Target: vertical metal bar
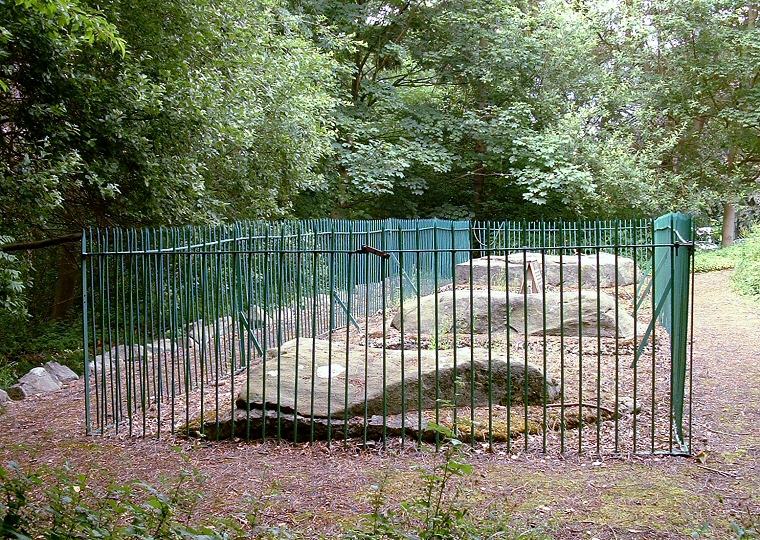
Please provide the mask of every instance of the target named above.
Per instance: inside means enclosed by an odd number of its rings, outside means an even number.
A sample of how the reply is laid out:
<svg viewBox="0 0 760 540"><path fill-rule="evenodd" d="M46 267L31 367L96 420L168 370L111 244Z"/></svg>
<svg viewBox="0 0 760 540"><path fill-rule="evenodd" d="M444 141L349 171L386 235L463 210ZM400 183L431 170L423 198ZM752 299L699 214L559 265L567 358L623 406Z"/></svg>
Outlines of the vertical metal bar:
<svg viewBox="0 0 760 540"><path fill-rule="evenodd" d="M564 270L564 255L567 243L566 244L565 226L564 222L560 219L559 226L562 244L559 253L559 281L560 325L560 427L560 452L565 453L565 436L566 432L565 407L565 329L564 291L565 289Z"/></svg>
<svg viewBox="0 0 760 540"><path fill-rule="evenodd" d="M89 263L88 242L89 236L86 228L82 233L81 245L82 269L82 289L83 333L84 372L85 404L85 431L87 436L92 435L91 412L91 405L90 398L91 394L90 381L90 364L89 323L89 305L88 300L90 292L88 288L88 261ZM96 349L93 349L93 354L96 354Z"/></svg>
<svg viewBox="0 0 760 540"><path fill-rule="evenodd" d="M676 339L676 335L679 330L676 326L677 314L675 301L676 301L677 292L680 288L675 271L675 262L679 247L675 245L676 239L676 225L673 220L674 215L670 213L669 226L669 240L670 246L667 248L670 254L669 261L669 271L671 287L670 298L670 366L669 406L668 437L668 452L672 454L673 450L675 411L675 359L676 351L675 347Z"/></svg>
<svg viewBox="0 0 760 540"><path fill-rule="evenodd" d="M267 405L266 394L267 352L270 348L268 326L268 307L270 303L271 287L271 274L270 270L272 263L271 257L272 253L270 234L270 228L266 227L264 238L264 249L262 265L263 283L263 306L257 306L259 311L252 316L257 317L263 317L263 330L261 334L263 356L262 361L262 429L261 434L262 440L266 440L267 432ZM253 262L253 255L249 252L246 256L248 267L248 276L252 272ZM281 360L279 348L277 358L278 371L277 382L278 387L277 392L279 397L279 368ZM248 305L249 313L253 313L253 298L249 292ZM250 375L250 355L246 360L246 368ZM250 283L251 278L246 276L246 283ZM252 317L249 317L249 324L252 324ZM276 414L279 422L279 413ZM279 409L279 398L277 404ZM248 342L251 336L249 334Z"/></svg>
<svg viewBox="0 0 760 540"><path fill-rule="evenodd" d="M118 366L120 359L118 343L114 341L114 327L112 319L111 290L111 265L108 257L105 261L105 282L104 289L106 301L105 302L105 319L109 345L115 346L114 356L109 353L109 370L103 369L103 379L105 383L107 373L108 385L104 384L103 393L104 397L110 390L110 400L111 412L115 428L118 429L119 418L116 403L116 393L114 385L114 365ZM110 238L111 231L107 229L105 234L107 251L111 245Z"/></svg>
<svg viewBox="0 0 760 540"><path fill-rule="evenodd" d="M216 228L216 238L217 242L215 245L216 252L213 257L214 262L212 279L214 284L213 287L214 292L213 297L212 304L214 331L214 350L213 357L215 377L214 400L215 432L214 439L220 438L221 424L220 393L220 376L223 375L222 370L222 365L221 350L223 346L226 348L226 333L222 322L221 307L220 303L223 298L223 287L222 276L223 272L222 263L222 255L218 252L222 249L219 244L221 232ZM230 420L234 423L234 418Z"/></svg>
<svg viewBox="0 0 760 540"><path fill-rule="evenodd" d="M381 272L382 286L381 284L382 298L381 302L382 308L382 342L383 346L382 357L383 412L382 435L382 446L384 450L387 448L387 420L388 414L387 391L387 298L386 283L390 276L387 258L381 258ZM382 224L381 231L380 243L382 251L387 251L387 234L386 225Z"/></svg>
<svg viewBox="0 0 760 540"><path fill-rule="evenodd" d="M120 295L123 289L120 285L120 267L121 255L117 253L123 250L121 241L121 231L114 229L113 234L113 242L115 254L113 258L114 286L113 284L114 305L113 309L115 321L114 336L118 348L122 342L121 330L123 319L120 308ZM112 379L115 383L113 388L114 394L114 413L115 431L118 435L120 420L123 415L123 411L121 397L121 362L119 361L113 366ZM133 351L131 342L124 340L124 345L125 355L124 362L127 366ZM109 289L109 300L111 296Z"/></svg>
<svg viewBox="0 0 760 540"><path fill-rule="evenodd" d="M207 367L209 361L207 357L208 343L207 329L209 326L209 315L208 311L209 303L209 278L208 271L209 261L207 251L207 245L206 230L198 231L202 237L202 253L198 255L200 268L200 277L201 315L199 321L201 325L200 377L200 415L199 422L201 435L205 435L205 396L206 394L205 381L211 375L206 373Z"/></svg>
<svg viewBox="0 0 760 540"><path fill-rule="evenodd" d="M514 230L511 222L504 222L505 236L509 243L505 248L506 261L505 259L505 294L506 316L506 339L507 361L506 371L507 389L505 407L506 405L506 425L507 453L511 452L512 448L511 430L512 428L512 374L511 370L512 362L512 340L511 307L510 286L511 282L510 273L510 262L512 254L518 252L512 250L517 242L514 237Z"/></svg>
<svg viewBox="0 0 760 540"><path fill-rule="evenodd" d="M348 447L349 431L349 399L350 359L350 334L351 326L350 321L352 320L353 276L354 257L350 250L347 255L347 262L348 266L347 273L347 318L345 327L346 331L345 356L345 376L344 399L344 447ZM352 238L352 225L349 224L349 238Z"/></svg>
<svg viewBox="0 0 760 540"><path fill-rule="evenodd" d="M523 402L523 430L524 450L528 451L528 385L527 381L528 373L529 351L530 346L529 339L530 332L529 323L529 311L528 307L529 301L528 290L532 285L532 279L530 285L528 282L528 273L533 271L528 267L527 252L527 247L522 247L522 268L523 310L524 333L523 342L523 366L525 377L523 395L521 398ZM522 245L525 246L528 241L528 230L527 222L523 220L521 229Z"/></svg>
<svg viewBox="0 0 760 540"><path fill-rule="evenodd" d="M602 372L602 347L601 306L601 288L600 284L601 278L601 252L602 240L600 226L598 220L595 225L596 231L596 270L597 292L596 298L597 334L597 344L596 397L596 453L601 455L601 435L602 413L601 408L602 390L601 386ZM617 274L615 278L617 281Z"/></svg>
<svg viewBox="0 0 760 540"><path fill-rule="evenodd" d="M490 243L491 235L491 221L484 222L485 235L489 242L486 248L487 265L486 270L487 294L488 323L487 330L487 351L488 373L488 445L489 451L493 451L493 409L494 405L493 392L493 362L492 345L493 331L492 288L492 268L491 264L494 256ZM473 393L474 391L474 381L473 383Z"/></svg>
<svg viewBox="0 0 760 540"><path fill-rule="evenodd" d="M456 285L452 286L452 339L454 396L452 396L453 416L453 433L458 437L459 374L458 371L458 327ZM452 222L449 227L450 235L449 245L451 250L450 253L450 268L451 276L454 276L456 272L456 252L454 248L455 244L455 234L454 225Z"/></svg>
<svg viewBox="0 0 760 540"><path fill-rule="evenodd" d="M125 270L127 283L128 299L126 308L128 308L128 316L126 317L129 322L130 341L134 342L136 335L140 330L136 320L135 305L135 299L138 292L134 284L137 264L134 253L136 250L135 243L134 232L128 230L127 235L127 249ZM140 362L133 362L126 370L125 377L126 375L127 389L128 429L130 437L133 436L134 426L134 418L138 409L136 372Z"/></svg>
<svg viewBox="0 0 760 540"><path fill-rule="evenodd" d="M294 399L293 422L293 437L294 443L298 443L299 389L299 374L301 351L300 345L302 336L301 325L301 317L302 311L300 306L302 295L302 277L303 247L302 243L303 237L303 220L297 223L296 239L295 276L295 340L295 357L296 359L294 369Z"/></svg>
<svg viewBox="0 0 760 540"><path fill-rule="evenodd" d="M548 411L547 379L548 377L548 352L547 327L547 311L546 256L547 248L545 222L541 220L541 243L542 295L542 327L543 331L542 342L542 353L544 381L542 387L542 452L547 452Z"/></svg>
<svg viewBox="0 0 760 540"><path fill-rule="evenodd" d="M694 337L694 305L696 301L695 290L695 249L693 243L690 250L690 276L691 280L690 297L689 336L689 365L688 369L689 385L688 416L688 444L686 451L691 453L692 449L693 407L693 359ZM692 233L689 239L693 242L696 238L694 224L692 224Z"/></svg>
<svg viewBox="0 0 760 540"><path fill-rule="evenodd" d="M468 269L469 271L469 321L470 357L470 381L468 381L470 392L469 406L470 410L470 441L471 447L475 447L475 365L475 360L474 356L475 346L474 323L475 323L474 306L474 293L473 258L475 254L472 250L468 253L469 259ZM471 220L468 224L468 234L469 238L473 238L474 233ZM454 258L452 269L452 276L455 280L456 272L456 258ZM455 282L452 289L456 290L456 284ZM490 290L490 282L488 286Z"/></svg>
<svg viewBox="0 0 760 540"><path fill-rule="evenodd" d="M100 314L100 327L102 350L102 361L99 366L96 362L96 383L100 389L99 404L100 402L100 428L102 433L105 429L108 415L108 393L106 373L107 369L106 360L110 366L111 356L110 352L111 348L110 336L108 332L106 299L107 297L106 276L107 272L107 259L104 255L98 256L98 285L100 305L99 316ZM98 230L98 243L101 252L108 252L107 234L107 230ZM100 380L97 379L99 374Z"/></svg>
<svg viewBox="0 0 760 540"><path fill-rule="evenodd" d="M170 312L170 330L171 340L170 344L171 372L171 412L173 429L177 413L177 397L181 390L182 372L182 363L180 359L181 349L180 319L181 299L181 272L182 268L181 255L178 250L180 242L179 231L173 230L168 234L171 251L169 255L169 276L167 276L170 292L169 296L171 301Z"/></svg>
<svg viewBox="0 0 760 540"><path fill-rule="evenodd" d="M615 292L615 392L614 416L615 428L615 438L614 451L619 453L620 435L619 408L620 398L619 394L620 390L619 367L620 369L620 323L620 309L619 305L620 299L620 289L618 277L619 273L620 241L620 221L616 218L614 233L614 253L615 257L614 266L615 284L614 282Z"/></svg>
<svg viewBox="0 0 760 540"><path fill-rule="evenodd" d="M423 434L423 413L422 370L422 338L421 301L422 296L421 281L422 268L421 257L422 250L420 231L419 226L416 230L416 256L417 274L416 278L417 288L416 302L417 332L417 386L418 392L417 399L418 421L418 444L422 444ZM437 276L437 267L433 271Z"/></svg>
<svg viewBox="0 0 760 540"><path fill-rule="evenodd" d="M440 408L441 404L440 383L440 352L441 344L439 312L438 308L439 302L440 274L441 274L440 259L440 248L438 234L438 227L436 226L433 231L434 254L434 303L436 307L434 311L434 337L435 349L434 353L435 357L435 423L440 426ZM437 430L435 436L436 449L440 448L440 437Z"/></svg>
<svg viewBox="0 0 760 540"><path fill-rule="evenodd" d="M277 252L278 260L278 269L277 273L278 279L277 286L276 325L277 369L277 441L280 442L282 438L282 408L280 405L281 401L282 367L282 335L284 298L284 294L286 275L286 269L285 260L286 252L284 224L280 223L280 237L279 248ZM293 416L294 423L297 423L297 413L294 409ZM295 365L299 364L297 355L295 359ZM267 314L266 321L270 320Z"/></svg>
<svg viewBox="0 0 760 540"><path fill-rule="evenodd" d="M313 257L312 268L313 266L312 277L311 315L312 325L312 348L311 369L310 416L310 442L315 442L315 416L314 412L315 400L316 360L316 345L318 330L318 323L317 319L318 313L317 299L318 285L319 261L319 253L315 244L315 248L312 253Z"/></svg>
<svg viewBox="0 0 760 540"><path fill-rule="evenodd" d="M165 386L164 390L167 397L171 396L172 400L170 404L170 429L171 433L175 433L175 419L173 399L173 390L171 387L171 376L173 369L170 363L165 359L164 340L166 336L166 313L169 306L165 304L165 286L168 278L166 275L166 257L164 253L164 233L162 229L157 230L158 253L156 257L158 267L156 274L156 285L157 301L159 312L158 319L158 335L153 335L154 340L151 347L151 351L155 362L163 365L164 371Z"/></svg>
<svg viewBox="0 0 760 540"><path fill-rule="evenodd" d="M369 363L369 328L370 296L370 262L368 256L363 257L364 267L364 281L365 279L364 295L365 299L364 304L364 318L365 322L364 329L364 372L363 391L364 395L363 426L363 443L366 447L367 441L368 419L368 407ZM370 242L369 232L365 224L364 237L364 244L369 246ZM372 301L374 307L374 298ZM377 285L375 282L371 284Z"/></svg>
<svg viewBox="0 0 760 540"><path fill-rule="evenodd" d="M637 245L633 249L632 257L633 259L633 309L634 331L633 343L634 347L633 351L634 359L632 368L633 372L633 411L632 428L633 432L632 449L633 453L637 454L638 444L638 389L639 385L638 374L637 350L638 346L638 326L639 322L638 311L639 305L636 290L637 292L639 278L638 271L639 260L638 259L639 251L638 242L635 237L632 241Z"/></svg>
<svg viewBox="0 0 760 540"><path fill-rule="evenodd" d="M401 315L400 320L400 346L401 364L400 366L401 374L401 443L403 448L405 442L406 426L406 408L407 404L406 387L405 358L405 344L406 340L405 327L404 283L405 269L404 246L404 232L400 223L397 229L397 238L399 253L399 307Z"/></svg>
<svg viewBox="0 0 760 540"><path fill-rule="evenodd" d="M652 257L651 262L652 268L651 272L652 280L651 296L650 298L652 310L652 322L654 330L651 335L651 344L652 348L651 361L651 406L650 417L651 421L650 434L650 452L654 454L655 448L656 424L656 378L657 374L656 365L656 349L658 344L656 340L657 332L656 333L657 315L656 311L657 279L655 279L655 275L658 270L656 258L656 250L654 242L654 224L652 221Z"/></svg>
<svg viewBox="0 0 760 540"><path fill-rule="evenodd" d="M329 322L328 331L328 353L327 386L327 433L328 445L332 445L332 376L333 368L332 364L333 350L333 333L336 327L335 301L336 267L335 263L336 253L336 233L334 224L331 224L330 231L330 241L328 273Z"/></svg>
<svg viewBox="0 0 760 540"><path fill-rule="evenodd" d="M586 244L584 235L584 239L583 244L577 244L577 266L578 306L578 325L579 329L578 334L578 399L579 403L578 410L578 453L583 454L583 431L584 427L583 408L583 320L582 295L583 288L582 273L582 247ZM582 224L578 221L577 226L579 233L579 238L581 232L585 233L585 230L582 231ZM597 296L600 296L599 280L596 284Z"/></svg>

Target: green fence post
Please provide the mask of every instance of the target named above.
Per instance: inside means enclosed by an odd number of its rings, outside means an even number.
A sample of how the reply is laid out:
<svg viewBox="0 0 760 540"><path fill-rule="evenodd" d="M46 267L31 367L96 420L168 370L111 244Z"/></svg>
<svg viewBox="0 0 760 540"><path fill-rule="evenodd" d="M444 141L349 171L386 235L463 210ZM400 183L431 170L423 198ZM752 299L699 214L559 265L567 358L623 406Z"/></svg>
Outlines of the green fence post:
<svg viewBox="0 0 760 540"><path fill-rule="evenodd" d="M672 213L656 218L654 225L655 259L655 273L654 277L656 288L655 304L662 307L659 320L671 336L671 415L675 426L677 442L683 450L689 451L684 439L683 424L689 312L690 270L692 239L692 219L690 215Z"/></svg>

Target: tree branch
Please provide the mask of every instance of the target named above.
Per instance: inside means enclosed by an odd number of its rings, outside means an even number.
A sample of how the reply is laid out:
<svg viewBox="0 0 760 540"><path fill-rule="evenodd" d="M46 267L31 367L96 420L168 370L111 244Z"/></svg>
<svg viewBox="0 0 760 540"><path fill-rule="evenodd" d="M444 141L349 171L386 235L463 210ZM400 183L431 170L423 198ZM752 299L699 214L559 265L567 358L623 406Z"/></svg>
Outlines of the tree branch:
<svg viewBox="0 0 760 540"><path fill-rule="evenodd" d="M7 244L0 247L0 251L7 252L38 249L67 243L78 242L83 238L81 233L74 234L37 241Z"/></svg>

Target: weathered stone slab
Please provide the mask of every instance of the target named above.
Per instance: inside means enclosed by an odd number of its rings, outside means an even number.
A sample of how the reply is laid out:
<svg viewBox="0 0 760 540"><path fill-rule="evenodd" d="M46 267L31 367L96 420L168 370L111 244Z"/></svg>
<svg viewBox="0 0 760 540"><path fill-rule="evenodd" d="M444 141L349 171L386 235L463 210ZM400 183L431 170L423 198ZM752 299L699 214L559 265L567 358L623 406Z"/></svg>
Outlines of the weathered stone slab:
<svg viewBox="0 0 760 540"><path fill-rule="evenodd" d="M459 406L485 406L489 404L489 387L494 405L506 405L508 392L512 403L522 402L526 394L524 381L528 379L528 403L541 403L545 393L549 402L558 397L557 383L551 378L546 382L540 369L529 367L527 378L523 364L510 364L496 355L489 360L487 349L467 348L435 351L431 350L407 351L357 347L346 348L345 344L321 340L301 339L285 343L280 349L268 349L265 363L251 369L247 386L238 394L238 406L257 408L279 405L283 411L324 418L401 414L405 411L436 408L456 401Z"/></svg>
<svg viewBox="0 0 760 540"><path fill-rule="evenodd" d="M582 336L597 336L599 328L603 337L619 337L623 339L632 339L634 332L634 319L620 307L616 308L614 298L602 292L594 291L570 291L563 293L533 293L525 295L516 292L459 289L454 291L447 291L420 298L418 315L418 302L408 302L404 311L396 314L390 324L395 328L401 328L401 317L404 316L404 329L409 335L421 334L433 336L436 332L436 319L438 324L438 335L452 333L455 327L458 332L484 334L505 332L509 330L516 333L559 335L564 330L565 335L579 335L582 327Z"/></svg>
<svg viewBox="0 0 760 540"><path fill-rule="evenodd" d="M470 275L472 271L472 286L488 288L490 279L490 287L503 287L517 288L521 287L530 262L544 275L534 275L540 288L544 282L550 286L578 287L580 267L581 288L605 288L634 284L634 263L632 259L604 252L591 255L547 255L543 256L539 253L529 252L524 255L520 252L505 256L484 257L461 263L456 268L456 284L470 284Z"/></svg>
<svg viewBox="0 0 760 540"><path fill-rule="evenodd" d="M14 400L21 400L29 396L37 394L61 389L61 382L42 367L33 368L33 369L21 378L17 384L10 387L7 391L9 397Z"/></svg>
<svg viewBox="0 0 760 540"><path fill-rule="evenodd" d="M53 361L49 361L44 366L45 370L56 378L62 383L72 382L79 379L79 376L72 370L69 367Z"/></svg>

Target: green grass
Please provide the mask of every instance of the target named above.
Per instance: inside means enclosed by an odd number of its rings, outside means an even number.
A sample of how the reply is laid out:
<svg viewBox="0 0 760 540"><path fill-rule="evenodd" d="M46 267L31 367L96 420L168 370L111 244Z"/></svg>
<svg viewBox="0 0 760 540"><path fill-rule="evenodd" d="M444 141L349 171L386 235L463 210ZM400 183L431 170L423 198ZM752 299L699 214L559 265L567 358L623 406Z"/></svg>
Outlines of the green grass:
<svg viewBox="0 0 760 540"><path fill-rule="evenodd" d="M736 245L725 248L721 248L713 251L703 250L697 250L695 257L695 272L706 272L729 269L735 268L740 252L741 245Z"/></svg>
<svg viewBox="0 0 760 540"><path fill-rule="evenodd" d="M753 227L743 242L724 248L712 251L697 251L695 258L695 272L706 272L718 270L735 269L732 279L733 286L738 293L760 300L760 224Z"/></svg>

